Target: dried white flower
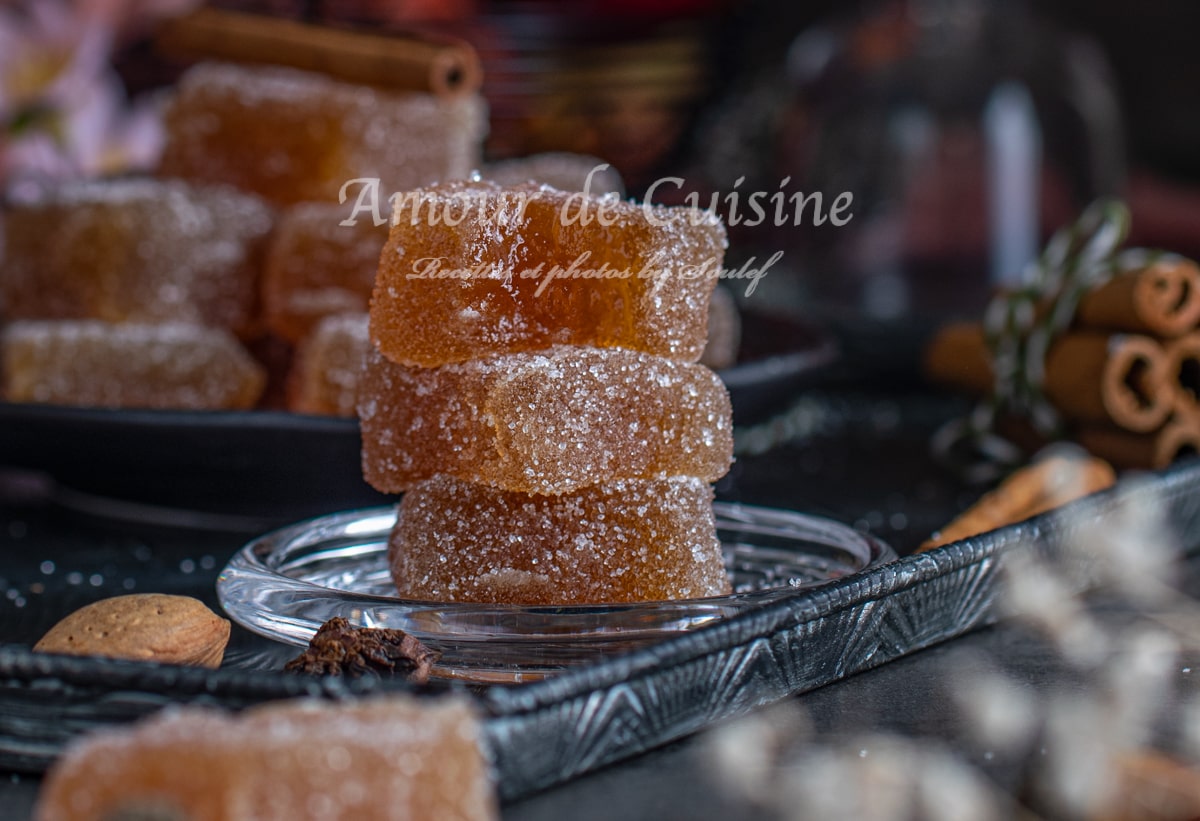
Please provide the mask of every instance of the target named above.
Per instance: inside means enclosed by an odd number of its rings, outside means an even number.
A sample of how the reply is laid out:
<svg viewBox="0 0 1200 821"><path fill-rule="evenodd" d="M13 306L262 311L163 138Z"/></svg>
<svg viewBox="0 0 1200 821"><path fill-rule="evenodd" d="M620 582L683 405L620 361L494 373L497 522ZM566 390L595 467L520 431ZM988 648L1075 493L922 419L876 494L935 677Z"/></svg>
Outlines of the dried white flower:
<svg viewBox="0 0 1200 821"><path fill-rule="evenodd" d="M1071 585L1047 563L1036 558L1029 551L1012 551L1005 557L1004 566L1005 573L1000 596L1001 604L1007 614L1029 624L1050 639L1063 657L1076 666L1088 668L1095 666L1105 657L1108 642L1104 633L1087 613Z"/></svg>
<svg viewBox="0 0 1200 821"><path fill-rule="evenodd" d="M974 653L958 653L953 657L948 675L956 705L967 720L977 742L983 747L1002 752L1017 752L1031 741L1038 728L1040 720L1037 701L1033 694L1001 673L992 671L986 659Z"/></svg>
<svg viewBox="0 0 1200 821"><path fill-rule="evenodd" d="M886 736L876 736L852 741L832 749L811 749L791 768L780 796L781 815L788 819L820 821L902 821L913 818L949 821L990 821L1011 816L1006 807L1008 802L974 769L931 741L917 742Z"/></svg>
<svg viewBox="0 0 1200 821"><path fill-rule="evenodd" d="M793 702L784 702L723 725L712 732L709 738L707 757L717 777L725 789L746 800L758 802L768 799L774 789L781 758L788 747L808 736L810 731L807 715Z"/></svg>

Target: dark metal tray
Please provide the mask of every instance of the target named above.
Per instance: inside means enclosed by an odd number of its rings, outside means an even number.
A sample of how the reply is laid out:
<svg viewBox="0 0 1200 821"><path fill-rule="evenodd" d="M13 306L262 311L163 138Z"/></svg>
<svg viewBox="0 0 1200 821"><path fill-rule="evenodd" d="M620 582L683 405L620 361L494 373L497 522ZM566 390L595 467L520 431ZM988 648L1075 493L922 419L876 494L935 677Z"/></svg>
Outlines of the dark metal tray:
<svg viewBox="0 0 1200 821"><path fill-rule="evenodd" d="M1200 545L1200 463L1192 461L1136 485L1093 497L1037 519L899 561L768 605L708 628L532 684L471 690L486 715L486 734L504 798L517 797L667 742L763 704L821 686L987 624L998 619L997 582L1006 558L1025 549L1053 557L1079 527L1117 515L1118 506L1152 495L1163 508L1169 527L1184 546ZM410 686L395 680L306 679L273 672L293 651L239 632L223 670L205 671L124 662L34 656L26 647L44 621L31 598L5 626L3 638L17 643L0 646L0 767L40 771L71 735L91 727L127 721L175 702L216 703L235 708L266 700L295 696L347 697ZM811 485L828 484L838 471L796 464L803 453L827 461L836 453L855 455L850 438L866 449L845 471L866 478L872 456L880 488L905 480L908 497L874 496L858 508L867 527L876 513L896 527L889 505L906 511L907 523L948 514L971 496L912 459L927 432L912 419L912 407L888 402L862 413L842 413L845 437L783 448L765 457L746 458L724 493L770 504L807 491L805 476L812 473ZM195 569L194 547L176 533L144 544L175 544L143 552L141 562L163 592L195 589L200 578ZM122 553L124 535L104 536L100 524L53 528L54 543L40 545L65 566L69 561L103 568L107 552ZM99 595L124 572L114 558L115 572L94 583L85 575L72 586L78 602ZM1086 566L1079 566L1072 582L1080 589L1090 584ZM9 560L9 567L38 567L36 558ZM778 470L793 478L787 488L772 480ZM70 609L71 595L54 598L55 608ZM445 686L420 689L420 694L436 698ZM910 443L894 452L884 446L895 439ZM918 540L923 524L907 535L909 545ZM856 521L856 512L847 506L840 518ZM190 582L176 571L181 564L190 569ZM901 419L891 418L892 407L901 407ZM9 535L20 518L8 517Z"/></svg>

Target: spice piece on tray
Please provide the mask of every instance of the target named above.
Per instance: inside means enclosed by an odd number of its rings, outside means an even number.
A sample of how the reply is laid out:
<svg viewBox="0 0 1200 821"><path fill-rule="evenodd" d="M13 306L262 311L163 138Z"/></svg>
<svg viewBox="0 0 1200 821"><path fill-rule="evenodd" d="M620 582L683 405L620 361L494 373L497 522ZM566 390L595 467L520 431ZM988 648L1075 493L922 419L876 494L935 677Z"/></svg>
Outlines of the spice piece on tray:
<svg viewBox="0 0 1200 821"><path fill-rule="evenodd" d="M391 91L337 81L327 76L287 68L206 63L190 69L181 79L165 114L167 136L159 171L162 176L228 183L282 205L311 201L337 201L347 181L372 179L385 190L376 192L382 201L393 191L402 191L440 179L464 178L477 165L485 126L483 102L475 95L451 98ZM346 198L357 198L364 190L351 186ZM349 217L356 200L349 200L345 212Z"/></svg>
<svg viewBox="0 0 1200 821"><path fill-rule="evenodd" d="M505 489L537 493L563 493L610 480L683 475L714 481L728 470L732 457L731 410L728 395L718 376L705 367L622 349L559 346L540 352L496 356L432 368L397 366L372 349L360 388L359 415L362 425L364 476L371 485L384 492L403 491L440 473Z"/></svg>
<svg viewBox="0 0 1200 821"><path fill-rule="evenodd" d="M161 594L132 594L97 601L70 614L53 627L33 648L37 652L77 655L89 655L215 668L220 666L230 634L230 622L218 616L201 602L191 597Z"/></svg>
<svg viewBox="0 0 1200 821"><path fill-rule="evenodd" d="M624 347L680 361L696 362L705 346L708 305L726 244L724 227L715 215L690 209L637 205L615 197L590 198L532 184L502 188L489 182L458 182L405 193L393 210L393 226L382 256L371 303L372 340L383 355L401 365L431 367L495 354L537 350L559 344Z"/></svg>
<svg viewBox="0 0 1200 821"><path fill-rule="evenodd" d="M204 410L252 408L262 394L267 377L264 370L227 330L182 324L147 325L65 320L13 322L0 336L0 392L8 401L96 407Z"/></svg>
<svg viewBox="0 0 1200 821"><path fill-rule="evenodd" d="M254 331L261 250L274 221L270 209L257 198L230 188L171 181L131 178L63 183L12 203L5 211L0 240L0 300L8 319L97 319L112 322L159 323L179 322L227 328L243 336Z"/></svg>
<svg viewBox="0 0 1200 821"><path fill-rule="evenodd" d="M713 490L701 479L619 480L556 496L507 492L442 476L417 485L403 496L396 526L389 539L389 560L399 596L425 600L554 605L671 600L722 595L730 592L712 512Z"/></svg>
<svg viewBox="0 0 1200 821"><path fill-rule="evenodd" d="M285 666L285 671L318 675L343 675L354 677L384 672L405 674L414 683L424 683L428 680L431 668L440 654L428 648L415 638L401 630L385 628L365 628L353 626L346 618L335 617L322 625L310 641L308 649Z"/></svg>
<svg viewBox="0 0 1200 821"><path fill-rule="evenodd" d="M418 698L393 696L338 703L303 701L276 702L235 715L198 707L166 711L130 727L93 733L72 744L47 774L35 813L37 821L112 821L119 818L254 819L261 821L314 821L382 819L479 821L498 818L497 802L482 744L481 722L469 702L455 697Z"/></svg>
<svg viewBox="0 0 1200 821"><path fill-rule="evenodd" d="M1115 472L1105 460L1086 456L1051 455L1013 473L994 490L988 493L918 548L923 551L983 533L1027 519L1111 486L1115 481Z"/></svg>

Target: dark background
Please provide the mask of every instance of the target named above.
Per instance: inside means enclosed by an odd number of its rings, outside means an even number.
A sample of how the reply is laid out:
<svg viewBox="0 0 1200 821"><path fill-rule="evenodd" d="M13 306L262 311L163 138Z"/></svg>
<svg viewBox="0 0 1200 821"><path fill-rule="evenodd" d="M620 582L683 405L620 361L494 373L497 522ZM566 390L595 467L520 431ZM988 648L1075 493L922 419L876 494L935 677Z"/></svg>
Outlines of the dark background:
<svg viewBox="0 0 1200 821"><path fill-rule="evenodd" d="M1114 69L1125 117L1131 160L1160 174L1183 180L1200 181L1200 55L1195 36L1200 27L1200 5L1190 0L1039 0L1027 4L1034 12L1068 30L1085 32L1095 37L1103 47ZM796 33L829 15L846 13L854 4L825 0L796 3L761 0L732 8L727 12L743 35L754 33L759 48L753 52L732 48L725 52L731 69L737 61L778 59Z"/></svg>

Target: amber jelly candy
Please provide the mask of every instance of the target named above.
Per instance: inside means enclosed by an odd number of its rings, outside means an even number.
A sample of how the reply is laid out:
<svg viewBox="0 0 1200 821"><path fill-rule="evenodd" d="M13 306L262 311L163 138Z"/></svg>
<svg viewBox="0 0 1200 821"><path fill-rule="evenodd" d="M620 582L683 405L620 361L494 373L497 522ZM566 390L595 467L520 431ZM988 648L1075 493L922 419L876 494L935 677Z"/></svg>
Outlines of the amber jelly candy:
<svg viewBox="0 0 1200 821"><path fill-rule="evenodd" d="M349 207L328 203L305 203L288 209L281 215L267 250L263 281L263 305L266 324L273 332L294 343L306 338L323 318L342 313L366 313L382 248L387 237L387 227L375 225L369 216L358 216L352 225L340 224L348 219Z"/></svg>
<svg viewBox="0 0 1200 821"><path fill-rule="evenodd" d="M393 202L393 225L382 255L371 304L371 339L385 356L400 364L428 367L490 355L542 349L558 344L630 348L681 361L696 361L704 348L709 297L720 269L725 243L724 229L716 215L692 209L636 205L613 195L597 198L532 184L503 187L483 181L449 183L406 193Z"/></svg>
<svg viewBox="0 0 1200 821"><path fill-rule="evenodd" d="M107 181L72 182L44 189L15 203L4 213L0 265L0 303L10 319L98 319L113 322L182 322L227 327L242 335L252 330L264 241L272 226L272 211L258 199L226 187L192 186L182 182L132 178Z"/></svg>
<svg viewBox="0 0 1200 821"><path fill-rule="evenodd" d="M324 318L308 338L299 347L288 384L288 407L292 412L349 417L354 415L358 390L370 345L368 334L368 320L365 313L336 315Z"/></svg>
<svg viewBox="0 0 1200 821"><path fill-rule="evenodd" d="M389 561L398 593L403 598L439 601L541 605L593 604L688 599L726 594L731 591L715 529L710 485L699 479L677 477L654 480L619 480L552 497L499 490L442 476L417 485L404 496L389 542Z"/></svg>
<svg viewBox="0 0 1200 821"><path fill-rule="evenodd" d="M539 493L560 493L619 478L653 478L680 474L714 481L727 471L732 457L731 406L722 381L707 368L628 350L559 346L540 353L511 354L430 368L413 368L395 364L371 349L360 389L358 410L362 428L364 477L382 492L399 492L440 473L511 490Z"/></svg>
<svg viewBox="0 0 1200 821"><path fill-rule="evenodd" d="M0 336L2 394L7 401L113 408L212 409L246 409L254 406L263 392L266 377L263 369L227 330L180 324L147 325L133 324L112 324L91 320L74 321L21 321L10 324Z"/></svg>

